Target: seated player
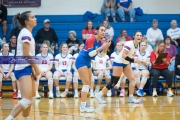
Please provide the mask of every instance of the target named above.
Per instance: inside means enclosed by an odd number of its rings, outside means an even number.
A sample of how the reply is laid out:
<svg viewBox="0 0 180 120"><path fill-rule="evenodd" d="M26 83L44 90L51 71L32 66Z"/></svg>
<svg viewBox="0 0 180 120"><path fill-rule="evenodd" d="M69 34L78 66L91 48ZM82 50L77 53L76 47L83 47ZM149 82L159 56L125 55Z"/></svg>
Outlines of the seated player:
<svg viewBox="0 0 180 120"><path fill-rule="evenodd" d="M56 70L53 76L54 82L56 86L56 97L66 97L68 93L70 85L71 85L72 79L72 71L71 73L72 60L73 58L71 54L68 54L68 45L66 43L62 43L64 44L61 44L60 49L60 53L56 55L55 60L55 68ZM65 77L66 79L66 87L64 92L60 95L59 84L59 78L61 77Z"/></svg>
<svg viewBox="0 0 180 120"><path fill-rule="evenodd" d="M41 46L40 51L41 49L41 53L40 53L35 56L41 57L42 61L41 60L39 64L38 65L38 66L41 72L40 78L39 78L40 80L43 76L44 77L48 79L49 95L49 98L52 99L53 97L53 91L52 93L53 87L53 81L52 74L51 70L53 65L53 58L52 54L48 53L48 45L45 43L44 42ZM35 82L36 97L37 99L41 98L41 97L38 92L39 82L39 80L38 80L36 81Z"/></svg>

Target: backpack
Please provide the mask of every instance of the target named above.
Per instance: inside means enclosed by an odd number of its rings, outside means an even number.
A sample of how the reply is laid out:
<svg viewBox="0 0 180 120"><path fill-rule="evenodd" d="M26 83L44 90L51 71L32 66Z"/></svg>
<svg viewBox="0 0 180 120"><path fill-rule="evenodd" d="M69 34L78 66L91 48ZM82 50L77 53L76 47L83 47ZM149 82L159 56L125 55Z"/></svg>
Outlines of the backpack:
<svg viewBox="0 0 180 120"><path fill-rule="evenodd" d="M144 15L143 11L139 6L138 8L134 8L136 12L136 16L137 15L141 16Z"/></svg>

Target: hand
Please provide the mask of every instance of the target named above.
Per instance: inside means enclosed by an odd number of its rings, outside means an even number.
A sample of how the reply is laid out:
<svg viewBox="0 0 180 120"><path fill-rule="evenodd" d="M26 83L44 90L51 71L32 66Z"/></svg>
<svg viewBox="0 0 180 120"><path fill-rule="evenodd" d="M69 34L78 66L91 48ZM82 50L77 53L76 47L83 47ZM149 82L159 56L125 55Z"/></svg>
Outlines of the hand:
<svg viewBox="0 0 180 120"><path fill-rule="evenodd" d="M7 73L6 75L6 79L8 79L10 75L10 73Z"/></svg>
<svg viewBox="0 0 180 120"><path fill-rule="evenodd" d="M46 72L47 71L43 71L42 74L42 76L45 76Z"/></svg>
<svg viewBox="0 0 180 120"><path fill-rule="evenodd" d="M41 73L39 69L40 68L34 69L35 71L36 72L32 74L35 74L35 76L39 76Z"/></svg>
<svg viewBox="0 0 180 120"><path fill-rule="evenodd" d="M162 62L166 62L167 61L166 58L161 59L164 61Z"/></svg>
<svg viewBox="0 0 180 120"><path fill-rule="evenodd" d="M123 8L125 12L128 12L129 10L127 8Z"/></svg>
<svg viewBox="0 0 180 120"><path fill-rule="evenodd" d="M138 59L134 59L134 63L140 63L140 60Z"/></svg>

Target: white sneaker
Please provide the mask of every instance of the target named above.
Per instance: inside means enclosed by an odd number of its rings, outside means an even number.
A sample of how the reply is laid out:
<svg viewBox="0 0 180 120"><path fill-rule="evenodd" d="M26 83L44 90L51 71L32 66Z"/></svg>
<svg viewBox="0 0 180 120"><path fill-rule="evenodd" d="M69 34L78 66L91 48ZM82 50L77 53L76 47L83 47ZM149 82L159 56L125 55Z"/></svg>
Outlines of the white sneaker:
<svg viewBox="0 0 180 120"><path fill-rule="evenodd" d="M92 92L90 92L90 96L88 97L93 98L94 98L94 93Z"/></svg>
<svg viewBox="0 0 180 120"><path fill-rule="evenodd" d="M158 97L157 92L153 92L152 97Z"/></svg>
<svg viewBox="0 0 180 120"><path fill-rule="evenodd" d="M169 97L173 97L175 95L171 92L173 91L167 91L167 96Z"/></svg>
<svg viewBox="0 0 180 120"><path fill-rule="evenodd" d="M16 98L21 99L21 94L22 93L18 92L18 97Z"/></svg>
<svg viewBox="0 0 180 120"><path fill-rule="evenodd" d="M95 94L99 92L100 90L100 86L97 85L95 89Z"/></svg>
<svg viewBox="0 0 180 120"><path fill-rule="evenodd" d="M111 94L111 90L112 89L108 90L107 95L109 97L111 97L112 93Z"/></svg>
<svg viewBox="0 0 180 120"><path fill-rule="evenodd" d="M38 92L35 97L37 98L35 99L40 99L41 97Z"/></svg>
<svg viewBox="0 0 180 120"><path fill-rule="evenodd" d="M80 112L84 112L91 113L95 111L94 108L90 107L86 104L86 106L84 107L80 106Z"/></svg>
<svg viewBox="0 0 180 120"><path fill-rule="evenodd" d="M141 100L137 100L133 97L135 96L131 97L129 97L128 102L129 103L133 103L138 104L143 102L141 98Z"/></svg>
<svg viewBox="0 0 180 120"><path fill-rule="evenodd" d="M53 99L54 97L53 93L51 93L53 92L49 93L49 99Z"/></svg>
<svg viewBox="0 0 180 120"><path fill-rule="evenodd" d="M74 98L79 98L78 91L77 93L75 92Z"/></svg>
<svg viewBox="0 0 180 120"><path fill-rule="evenodd" d="M125 95L125 92L124 91L120 91L120 92L119 96L122 97L126 96Z"/></svg>
<svg viewBox="0 0 180 120"><path fill-rule="evenodd" d="M102 98L104 97L97 94L95 94L95 98L97 99L100 104L106 104L106 101Z"/></svg>
<svg viewBox="0 0 180 120"><path fill-rule="evenodd" d="M56 96L58 99L61 95L59 90L56 90Z"/></svg>
<svg viewBox="0 0 180 120"><path fill-rule="evenodd" d="M6 43L6 37L3 37L3 42Z"/></svg>
<svg viewBox="0 0 180 120"><path fill-rule="evenodd" d="M63 98L67 96L68 92L64 91L61 95L62 98L63 96Z"/></svg>

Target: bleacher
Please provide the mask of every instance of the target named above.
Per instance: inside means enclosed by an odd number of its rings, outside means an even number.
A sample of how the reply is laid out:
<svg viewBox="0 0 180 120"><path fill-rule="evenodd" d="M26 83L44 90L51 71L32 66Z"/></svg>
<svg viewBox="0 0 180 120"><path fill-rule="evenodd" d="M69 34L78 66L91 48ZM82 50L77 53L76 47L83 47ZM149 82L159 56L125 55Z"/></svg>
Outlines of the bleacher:
<svg viewBox="0 0 180 120"><path fill-rule="evenodd" d="M180 19L180 14L146 14L142 16L136 16L135 20L137 21L132 23L130 22L121 22L120 18L118 17L116 18L118 22L115 23L110 21L110 25L114 28L114 42L119 35L121 29L126 29L128 33L129 36L133 36L133 33L137 30L141 31L143 35L145 35L148 28L149 28L152 26L152 22L150 22L154 19L157 19L159 22L158 28L162 30L164 36L166 36L166 33L167 31L170 27L170 21L173 19L177 20L179 23ZM58 42L59 46L61 43L66 41L68 37L68 32L71 30L75 30L77 33L77 38L80 40L82 40L82 30L84 27L86 23L81 21L83 21L83 15L38 15L36 16L37 20L37 25L33 30L33 36L35 36L38 30L43 27L43 22L45 19L49 19L51 23L50 26L50 27L54 29L57 35L59 40ZM12 24L12 20L13 16L8 16L7 21L8 19L8 26L7 37L7 41L9 40L9 36L11 31L13 27ZM101 22L104 18L104 16L103 15L99 15L91 21L93 21L94 28L95 27L101 24ZM12 87L10 87L11 83L11 81L7 81L9 82L3 82L3 86L2 89L8 90L12 90ZM65 81L61 82L60 80L61 84L60 82L61 89L65 87ZM1 32L0 33L0 37L4 36L3 35L2 32ZM130 20L129 19L126 15L126 20ZM1 31L2 31L2 27L0 27L0 31ZM78 87L81 88L81 86ZM42 85L40 88L41 89Z"/></svg>

